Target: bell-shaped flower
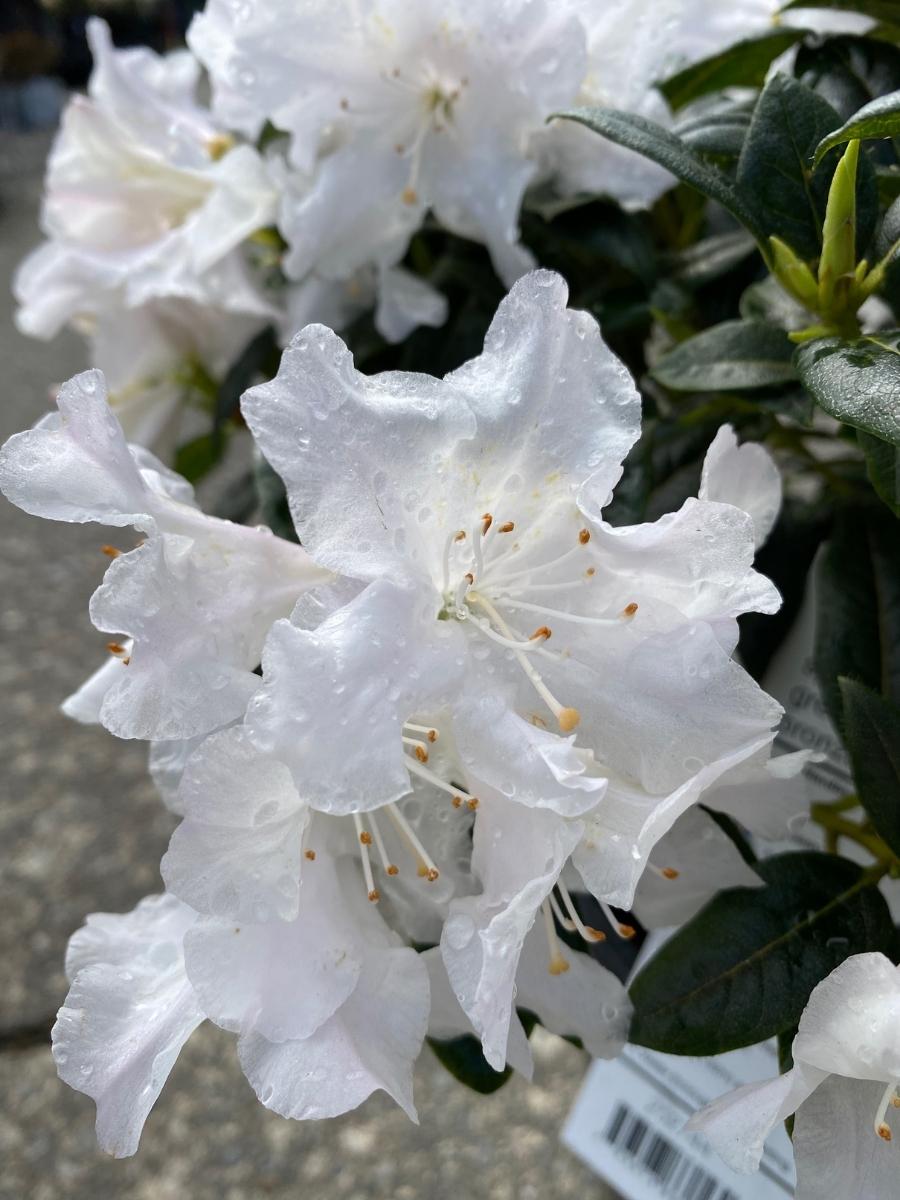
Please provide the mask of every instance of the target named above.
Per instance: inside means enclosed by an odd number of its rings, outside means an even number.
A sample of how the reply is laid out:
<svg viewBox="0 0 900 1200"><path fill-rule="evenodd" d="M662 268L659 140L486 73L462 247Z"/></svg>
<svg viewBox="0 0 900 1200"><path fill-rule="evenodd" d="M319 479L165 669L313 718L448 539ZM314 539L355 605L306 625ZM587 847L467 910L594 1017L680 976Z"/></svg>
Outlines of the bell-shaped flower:
<svg viewBox="0 0 900 1200"><path fill-rule="evenodd" d="M793 1068L776 1079L745 1086L709 1105L690 1120L688 1128L702 1132L725 1161L735 1170L749 1172L758 1168L766 1137L781 1122L796 1112L793 1140L797 1171L797 1200L881 1200L896 1193L897 1151L890 1146L897 1125L892 1116L900 1105L900 969L881 953L867 953L849 957L814 989L802 1014L792 1048Z"/></svg>
<svg viewBox="0 0 900 1200"><path fill-rule="evenodd" d="M78 313L95 311L98 292L114 293L129 307L162 296L175 296L265 315L268 306L248 279L240 279L244 271L238 248L249 235L273 221L277 193L260 156L250 145L240 145L193 100L199 65L185 52L161 59L145 48L116 51L105 23L96 17L88 22L88 38L95 62L87 97L75 97L68 105L48 162L42 217L43 230L50 240L24 262L17 281L22 329L40 336L51 336L62 323Z"/></svg>
<svg viewBox="0 0 900 1200"><path fill-rule="evenodd" d="M190 486L140 447L129 447L106 402L103 376L89 370L61 387L57 412L46 416L34 429L12 436L0 453L0 487L10 500L29 513L63 521L134 527L149 535L143 543L126 554L107 547L113 560L91 602L91 618L98 629L133 640L108 643L117 665L108 664L70 703L76 715L88 720L93 709L109 730L123 737L183 740L238 719L255 688L262 644L274 619L291 612L300 593L329 576L312 565L304 550L262 528L249 528L207 516L196 508Z"/></svg>
<svg viewBox="0 0 900 1200"><path fill-rule="evenodd" d="M551 113L572 101L585 70L584 32L577 18L547 0L517 0L498 6L463 0L423 0L419 3L324 0L259 4L246 11L221 0L211 0L189 31L189 44L212 75L216 111L252 130L265 118L291 135L290 160L303 177L297 196L286 194L278 224L292 247L284 263L290 277L301 280L313 267L328 278L346 278L370 262L391 266L402 258L410 238L429 209L448 230L487 244L499 275L509 284L530 266L530 258L518 243L518 222L523 193L537 170L527 142Z"/></svg>

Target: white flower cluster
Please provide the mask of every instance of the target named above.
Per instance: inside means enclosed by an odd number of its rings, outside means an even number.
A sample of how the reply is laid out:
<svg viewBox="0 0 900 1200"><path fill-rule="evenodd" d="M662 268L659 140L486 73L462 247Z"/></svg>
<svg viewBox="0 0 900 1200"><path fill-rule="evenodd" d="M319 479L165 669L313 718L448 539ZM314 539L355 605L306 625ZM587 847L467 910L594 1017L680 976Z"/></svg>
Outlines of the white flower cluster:
<svg viewBox="0 0 900 1200"><path fill-rule="evenodd" d="M771 12L762 0L695 30L704 6L687 3L430 0L212 0L190 30L191 56L114 50L102 21L89 28L96 63L89 97L72 102L50 161L43 222L49 239L20 270L21 324L46 337L69 321L89 331L97 364L61 387L57 410L0 450L0 489L19 507L42 518L138 529L137 548L117 550L89 608L94 625L111 637L108 660L64 706L72 717L150 743L151 770L166 804L182 818L161 865L166 890L125 915L94 914L72 939L66 964L72 987L52 1035L60 1076L96 1101L99 1144L129 1156L182 1045L205 1018L236 1034L241 1066L263 1104L284 1116L315 1119L348 1111L382 1088L413 1118L412 1071L426 1038L475 1034L491 1067L532 1072L520 1008L602 1057L620 1052L632 1017L624 985L582 948L634 933L614 909L655 928L685 922L722 886L761 882L709 812L722 812L761 837L779 838L796 806L794 782L808 755L769 757L781 711L734 659L741 614L776 612L781 597L752 564L780 509L780 477L766 452L723 427L709 447L697 496L653 523L614 527L603 516L640 428L640 395L589 315L568 309L564 280L531 267L517 229L526 188L545 182L562 194L605 191L625 203L648 203L667 183L654 166L545 119L572 102L611 102L666 118L653 84L665 64L717 48ZM795 1108L802 1199L873 1194L890 1175L888 1114L900 1077L900 974L882 955L851 957L814 991L799 1027L790 1074L717 1103L695 1119L731 1164L752 1170L768 1130ZM203 514L188 484L147 450L176 418L185 365L221 375L240 339L273 321L289 344L276 377L245 392L241 411L260 451L284 482L298 541ZM397 372L364 376L333 329L305 321L322 310L336 323L376 296L381 330L392 337L443 317L443 300L400 265L428 213L449 231L484 243L509 291L477 356L444 378ZM254 252L273 225L285 245L282 286L271 288ZM212 80L211 112L194 102L199 59ZM603 930L585 922L584 894L603 912ZM867 1151L856 1135L864 1119L879 1135Z"/></svg>
<svg viewBox="0 0 900 1200"><path fill-rule="evenodd" d="M411 1069L426 1035L475 1031L491 1066L531 1070L516 1004L533 1011L550 1030L578 1035L593 1055L613 1055L624 1045L630 1014L624 987L592 958L559 945L559 925L590 945L605 935L584 923L571 891L591 892L617 935L630 935L608 906L634 910L650 926L688 917L724 882L757 882L698 799L765 833L779 828L802 755L768 761L780 709L732 659L740 613L776 610L780 596L753 568L754 545L770 530L779 506L779 477L766 453L722 430L708 452L699 496L653 524L612 528L602 514L639 430L639 393L587 314L570 311L562 279L542 271L521 279L500 307L480 356L443 379L400 373L363 377L333 331L312 325L296 336L275 379L244 394L244 419L286 486L300 544L201 514L186 483L126 439L107 405L102 374L89 371L62 387L58 412L8 442L0 457L0 487L22 509L52 519L137 527L146 537L135 550L117 554L90 605L94 625L115 637L108 662L66 705L71 715L153 743L151 762L166 801L183 817L162 865L168 892L123 917L93 917L71 943L72 992L55 1029L55 1051L62 1076L98 1101L100 1142L116 1154L129 1154L180 1045L204 1016L237 1033L243 1067L265 1105L290 1116L342 1113L381 1087L412 1113Z"/></svg>
<svg viewBox="0 0 900 1200"><path fill-rule="evenodd" d="M189 29L189 49L161 58L146 49L115 50L103 20L87 23L94 68L88 96L71 100L48 164L42 222L47 239L21 266L16 283L22 331L47 339L68 323L88 336L92 364L105 371L113 407L130 438L168 457L181 432L186 397L199 401L256 332L274 323L284 344L310 320L340 327L374 304L378 329L390 340L401 340L418 324L441 325L447 309L443 295L401 265L411 239L429 215L448 231L485 244L507 286L534 264L519 240L519 215L526 189L542 184L562 195L600 192L631 206L651 203L672 181L660 168L569 123L546 124L552 113L575 103L610 104L667 120L666 104L653 86L670 68L765 28L777 5L773 0L749 0L709 22L708 6L695 0L607 0L601 5L578 0L507 0L497 5L468 0L212 0ZM208 72L213 102L208 110L196 100L201 66Z"/></svg>

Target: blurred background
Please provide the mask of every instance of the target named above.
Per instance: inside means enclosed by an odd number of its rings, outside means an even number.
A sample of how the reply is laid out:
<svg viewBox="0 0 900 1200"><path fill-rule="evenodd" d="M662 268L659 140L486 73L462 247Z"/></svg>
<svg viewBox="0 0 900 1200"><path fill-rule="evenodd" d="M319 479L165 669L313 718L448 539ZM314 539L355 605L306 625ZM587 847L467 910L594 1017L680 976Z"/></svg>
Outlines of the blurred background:
<svg viewBox="0 0 900 1200"><path fill-rule="evenodd" d="M0 1197L4 1200L144 1200L378 1197L441 1200L606 1200L613 1195L558 1142L558 1133L589 1063L580 1050L538 1029L534 1041L537 1081L530 1087L516 1077L493 1096L478 1096L456 1083L425 1050L417 1071L418 1128L380 1094L355 1113L331 1122L291 1123L263 1110L238 1069L233 1037L207 1024L189 1041L147 1125L138 1158L117 1163L98 1152L93 1135L94 1105L58 1081L49 1050L49 1028L66 991L63 964L66 941L90 911L127 911L142 895L159 889L158 863L174 823L148 783L143 745L115 740L101 729L79 727L62 716L58 705L102 659L105 638L88 623L87 602L106 565L100 528L57 525L32 519L0 500L1 587L0 604L0 767L6 778L0 810ZM86 17L95 11L109 19L118 45L145 43L161 50L178 45L196 4L189 0L80 3L0 0L0 358L3 378L0 441L37 420L49 406L52 386L84 367L82 344L65 334L46 344L24 338L14 328L10 281L18 262L39 241L38 216L44 160L67 92L84 84L91 66L83 34Z"/></svg>

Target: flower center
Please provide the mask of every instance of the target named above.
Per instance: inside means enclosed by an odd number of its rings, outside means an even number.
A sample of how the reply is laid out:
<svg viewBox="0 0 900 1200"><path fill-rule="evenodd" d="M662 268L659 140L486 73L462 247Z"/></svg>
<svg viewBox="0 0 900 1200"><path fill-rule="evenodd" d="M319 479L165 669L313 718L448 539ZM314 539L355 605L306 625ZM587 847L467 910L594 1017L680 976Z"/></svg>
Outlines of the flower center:
<svg viewBox="0 0 900 1200"><path fill-rule="evenodd" d="M465 622L475 633L509 650L536 692L552 713L562 733L569 734L580 724L580 711L557 700L535 665L537 659L563 664L563 657L545 648L554 631L546 620L596 628L616 626L630 619L638 611L637 603L629 603L616 618L603 618L579 614L547 602L556 600L556 595L583 590L594 579L595 569L590 563L587 548L591 539L590 531L583 527L568 547L551 547L551 557L517 570L521 541L509 538L517 529L512 520L496 521L491 513L484 513L469 531L458 530L450 534L445 543L442 565L442 593L444 601L437 618ZM532 614L542 622L528 635L512 624Z"/></svg>

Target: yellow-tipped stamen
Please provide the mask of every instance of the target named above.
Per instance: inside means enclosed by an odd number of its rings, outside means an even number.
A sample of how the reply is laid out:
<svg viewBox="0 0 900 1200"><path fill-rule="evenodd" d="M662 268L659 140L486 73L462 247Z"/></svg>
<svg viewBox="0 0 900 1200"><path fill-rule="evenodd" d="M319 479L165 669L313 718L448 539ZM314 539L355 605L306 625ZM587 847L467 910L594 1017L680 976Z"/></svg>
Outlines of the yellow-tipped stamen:
<svg viewBox="0 0 900 1200"><path fill-rule="evenodd" d="M569 963L562 955L553 919L553 915L548 901L544 900L542 904L542 910L550 955L548 970L551 975L560 975L569 970Z"/></svg>
<svg viewBox="0 0 900 1200"><path fill-rule="evenodd" d="M530 636L529 641L534 641L540 639L547 640L552 636L552 632L550 628L545 625L536 629Z"/></svg>
<svg viewBox="0 0 900 1200"><path fill-rule="evenodd" d="M305 858L310 861L316 861L316 851L311 849L307 849L304 853Z"/></svg>
<svg viewBox="0 0 900 1200"><path fill-rule="evenodd" d="M447 783L443 778L417 761L409 759L406 764L408 769L412 772L441 790L445 791L453 797L454 807L460 807L464 801L470 809L478 806L478 800L465 790Z"/></svg>
<svg viewBox="0 0 900 1200"><path fill-rule="evenodd" d="M635 602L630 602L622 611L621 617L626 618L631 618L637 613L639 605Z"/></svg>
<svg viewBox="0 0 900 1200"><path fill-rule="evenodd" d="M560 620L581 624L605 627L621 625L623 619L634 615L626 609L622 614L613 618L600 618L584 616L519 600L503 595L503 602L505 606L525 611L548 615ZM633 611L637 611L636 604Z"/></svg>
<svg viewBox="0 0 900 1200"><path fill-rule="evenodd" d="M515 524L511 521L507 521L497 527L497 532L505 534L513 532L515 528Z"/></svg>
<svg viewBox="0 0 900 1200"><path fill-rule="evenodd" d="M680 871L671 867L660 868L649 862L647 865L649 870L660 878L670 881L677 879L680 875Z"/></svg>
<svg viewBox="0 0 900 1200"><path fill-rule="evenodd" d="M372 840L368 832L364 830L361 818L358 813L353 813L353 819L360 847L360 854L368 899L373 902L377 902L380 898L380 894L375 887L368 847Z"/></svg>
<svg viewBox="0 0 900 1200"><path fill-rule="evenodd" d="M892 1132L886 1121L887 1108L896 1102L897 1082L893 1081L886 1088L878 1107L874 1121L874 1129L877 1136L888 1142L892 1141Z"/></svg>
<svg viewBox="0 0 900 1200"><path fill-rule="evenodd" d="M493 517L491 513L484 513L481 519L482 523L481 532L483 537L486 536L493 522Z"/></svg>
<svg viewBox="0 0 900 1200"><path fill-rule="evenodd" d="M121 551L117 548L108 544L103 544L100 549L103 554L110 558L115 558L121 555Z"/></svg>
<svg viewBox="0 0 900 1200"><path fill-rule="evenodd" d="M399 872L399 868L391 862L387 854L386 849L381 832L376 819L374 812L370 812L367 817L381 862L383 869L388 876L396 876Z"/></svg>
<svg viewBox="0 0 900 1200"><path fill-rule="evenodd" d="M424 870L424 876L430 882L436 881L440 874L438 869L407 820L403 816L395 804L386 805L388 814L394 823L398 831L407 842L420 862L420 874Z"/></svg>
<svg viewBox="0 0 900 1200"><path fill-rule="evenodd" d="M426 739L429 743L433 743L437 741L439 737L439 731L433 727L424 726L410 722L404 722L404 728L424 735Z"/></svg>
<svg viewBox="0 0 900 1200"><path fill-rule="evenodd" d="M623 940L630 940L635 937L636 931L633 926L622 923L618 920L607 903L599 901L600 906L607 920L618 937Z"/></svg>
<svg viewBox="0 0 900 1200"><path fill-rule="evenodd" d="M579 710L562 705L550 691L540 675L520 649L510 647L515 655L532 685L556 717L562 731L567 733L576 727L580 720ZM483 607L504 636L512 643L515 637L509 627L491 603L481 594L473 594L472 599Z"/></svg>
<svg viewBox="0 0 900 1200"><path fill-rule="evenodd" d="M224 133L217 133L207 140L206 146L207 152L213 161L218 161L226 155L235 145L235 140L230 134Z"/></svg>
<svg viewBox="0 0 900 1200"><path fill-rule="evenodd" d="M426 744L421 740L403 735L402 740L404 744L411 747L416 758L421 763L427 763L429 758L428 750Z"/></svg>
<svg viewBox="0 0 900 1200"><path fill-rule="evenodd" d="M110 641L106 644L106 648L109 653L115 656L119 657L126 654L126 650L120 643Z"/></svg>
<svg viewBox="0 0 900 1200"><path fill-rule="evenodd" d="M582 939L589 943L593 943L607 940L605 934L585 925L578 914L566 885L559 879L556 886L564 905L573 929L578 932Z"/></svg>
<svg viewBox="0 0 900 1200"><path fill-rule="evenodd" d="M578 537L580 545L585 545L590 541L591 535L590 531L584 527L579 533Z"/></svg>

